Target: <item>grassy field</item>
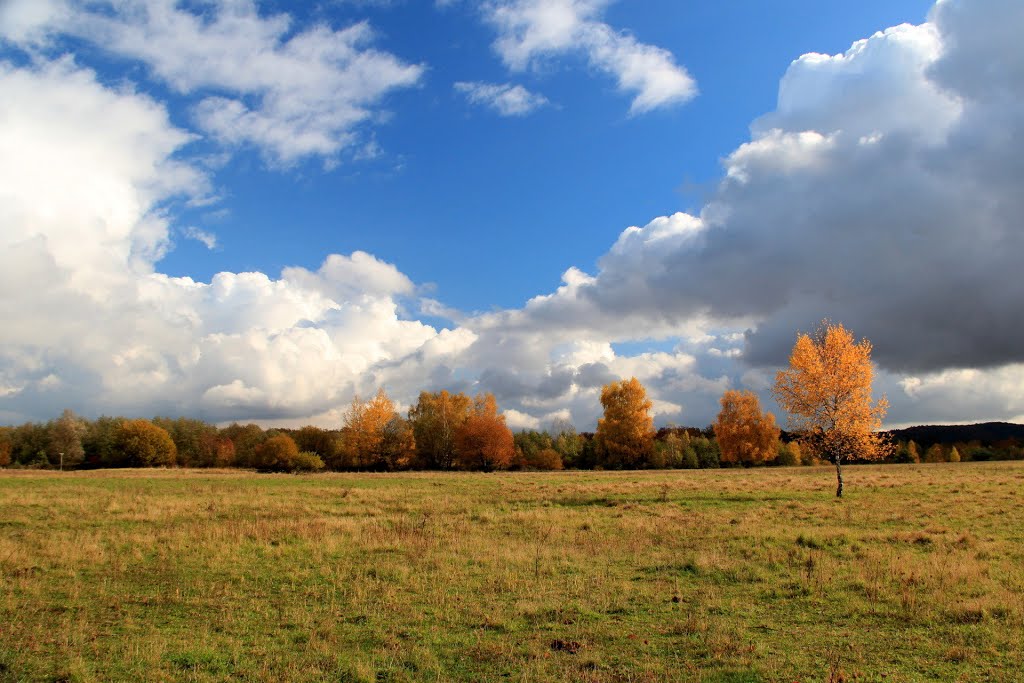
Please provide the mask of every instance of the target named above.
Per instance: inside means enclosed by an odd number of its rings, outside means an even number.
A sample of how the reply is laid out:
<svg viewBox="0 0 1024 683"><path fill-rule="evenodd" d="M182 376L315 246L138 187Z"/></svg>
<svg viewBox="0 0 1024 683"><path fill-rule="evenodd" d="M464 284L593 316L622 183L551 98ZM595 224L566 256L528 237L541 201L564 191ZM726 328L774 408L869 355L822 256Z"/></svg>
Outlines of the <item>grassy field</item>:
<svg viewBox="0 0 1024 683"><path fill-rule="evenodd" d="M847 467L848 497L834 500L834 470L817 468L621 473L325 475L298 476L216 471L1 472L0 486L0 681L260 680L303 681L996 681L1024 680L1024 463Z"/></svg>

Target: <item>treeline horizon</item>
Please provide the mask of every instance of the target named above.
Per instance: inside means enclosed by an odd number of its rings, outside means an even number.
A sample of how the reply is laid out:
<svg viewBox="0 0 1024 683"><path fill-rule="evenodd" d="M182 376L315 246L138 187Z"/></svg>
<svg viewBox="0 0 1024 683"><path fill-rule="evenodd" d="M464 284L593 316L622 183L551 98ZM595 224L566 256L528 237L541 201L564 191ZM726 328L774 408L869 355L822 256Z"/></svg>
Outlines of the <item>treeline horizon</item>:
<svg viewBox="0 0 1024 683"><path fill-rule="evenodd" d="M400 416L382 391L373 400L355 400L344 417L347 424L335 429L311 426L265 429L258 424L233 422L223 428L196 418L158 416L151 419L103 416L90 421L69 410L49 422L28 422L14 426L0 426L0 467L50 469L86 469L145 467L234 468L267 471L402 471L435 470L491 471L496 470L692 469L737 466L810 466L824 462L799 441L799 434L780 431L773 457L757 462L742 462L723 454L713 427L669 426L655 430L651 443L625 460L598 446L597 432L578 432L569 421L557 420L544 429L509 430L490 393L471 398L463 394L424 392L407 417ZM932 425L885 431L892 444L891 455L880 462L898 463L1005 460L1024 460L1024 424L984 423L976 425Z"/></svg>

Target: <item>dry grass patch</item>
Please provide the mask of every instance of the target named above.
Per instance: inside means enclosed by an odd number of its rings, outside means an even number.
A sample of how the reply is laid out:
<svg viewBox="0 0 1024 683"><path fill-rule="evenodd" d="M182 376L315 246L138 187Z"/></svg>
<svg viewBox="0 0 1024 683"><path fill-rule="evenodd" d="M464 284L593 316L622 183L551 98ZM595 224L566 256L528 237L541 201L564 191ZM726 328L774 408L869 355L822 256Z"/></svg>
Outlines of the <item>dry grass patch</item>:
<svg viewBox="0 0 1024 683"><path fill-rule="evenodd" d="M948 680L1011 680L1024 656L1024 514L1016 503L1024 489L1024 465L1014 463L849 467L847 499L836 502L828 469L812 468L630 473L328 475L298 476L199 471L16 472L0 474L0 680L286 680L415 681L426 680L637 681Z"/></svg>

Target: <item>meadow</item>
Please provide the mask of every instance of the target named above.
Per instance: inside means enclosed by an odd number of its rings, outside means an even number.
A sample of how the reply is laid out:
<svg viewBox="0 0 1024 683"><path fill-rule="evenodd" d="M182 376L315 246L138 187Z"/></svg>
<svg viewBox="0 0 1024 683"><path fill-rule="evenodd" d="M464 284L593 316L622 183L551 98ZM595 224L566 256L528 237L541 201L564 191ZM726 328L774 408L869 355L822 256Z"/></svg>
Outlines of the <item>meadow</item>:
<svg viewBox="0 0 1024 683"><path fill-rule="evenodd" d="M723 683L791 681L1024 681L1024 462L846 467L847 497L834 499L835 471L825 467L626 472L263 475L225 470L0 471L0 681L705 681Z"/></svg>

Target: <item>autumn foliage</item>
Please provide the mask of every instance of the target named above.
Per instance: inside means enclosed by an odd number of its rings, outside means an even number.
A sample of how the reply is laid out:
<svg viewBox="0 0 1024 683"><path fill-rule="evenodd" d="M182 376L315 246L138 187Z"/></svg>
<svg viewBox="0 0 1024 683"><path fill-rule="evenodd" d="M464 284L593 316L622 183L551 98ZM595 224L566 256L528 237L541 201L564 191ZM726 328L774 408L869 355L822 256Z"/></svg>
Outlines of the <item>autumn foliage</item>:
<svg viewBox="0 0 1024 683"><path fill-rule="evenodd" d="M655 432L650 411L652 403L647 397L643 385L634 377L629 380L613 382L603 387L601 395L601 403L604 409L604 415L598 422L595 438L598 456L604 467L631 469L642 467L649 461L653 449Z"/></svg>
<svg viewBox="0 0 1024 683"><path fill-rule="evenodd" d="M157 417L151 421L102 416L89 421L67 409L59 419L0 428L0 467L57 469L62 457L65 468L178 466L183 467L236 467L275 471L348 471L442 470L677 469L716 468L728 464L785 466L835 464L841 496L843 461L885 459L891 462L947 462L994 460L1024 460L1024 425L994 424L951 427L919 427L891 432L892 448L877 431L886 408L885 400L871 402L872 369L869 342L857 342L841 325L824 325L815 335L799 335L788 368L778 374L773 394L789 415L789 433L782 442L773 416L762 412L756 396L750 392L726 391L716 423L707 428L666 426L655 432L646 390L635 377L603 386L600 396L604 411L595 433L578 432L561 410L552 412L545 427L511 431L493 395L484 393L473 398L462 392L422 392L405 417L382 388L371 400L353 399L340 426L265 429L257 424L218 426L197 419Z"/></svg>
<svg viewBox="0 0 1024 683"><path fill-rule="evenodd" d="M455 463L457 454L456 432L473 410L473 401L463 393L451 393L446 390L435 393L421 392L418 402L409 412L409 418L413 429L419 466L429 469L451 469Z"/></svg>
<svg viewBox="0 0 1024 683"><path fill-rule="evenodd" d="M725 463L735 463L745 465L754 465L761 464L776 457L780 432L771 413L762 413L757 395L749 391L727 390L720 400L722 408L713 427L721 452L721 461Z"/></svg>
<svg viewBox="0 0 1024 683"><path fill-rule="evenodd" d="M466 469L479 469L485 471L506 468L512 460L515 453L512 433L506 425L504 415L499 414L496 400L492 394L480 394L474 399L472 411L455 431L455 441L458 465Z"/></svg>
<svg viewBox="0 0 1024 683"><path fill-rule="evenodd" d="M171 466L175 464L177 451L175 444L166 430L146 420L138 419L134 420L126 420L120 423L114 436L115 448L124 459L124 464L135 467Z"/></svg>
<svg viewBox="0 0 1024 683"><path fill-rule="evenodd" d="M838 482L837 496L842 496L842 462L852 460L876 460L887 456L891 450L885 439L877 432L889 405L884 397L873 403L871 394L874 372L870 357L872 346L865 338L856 344L852 334L841 325L824 322L814 335L800 334L790 356L789 368L777 373L773 394L779 405L789 413L788 424L814 452L836 465Z"/></svg>
<svg viewBox="0 0 1024 683"><path fill-rule="evenodd" d="M411 430L398 414L393 403L382 388L372 400L361 401L358 396L354 398L344 418L343 438L339 450L339 464L346 469L379 470L393 470L406 466L411 456L413 442Z"/></svg>

